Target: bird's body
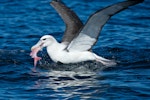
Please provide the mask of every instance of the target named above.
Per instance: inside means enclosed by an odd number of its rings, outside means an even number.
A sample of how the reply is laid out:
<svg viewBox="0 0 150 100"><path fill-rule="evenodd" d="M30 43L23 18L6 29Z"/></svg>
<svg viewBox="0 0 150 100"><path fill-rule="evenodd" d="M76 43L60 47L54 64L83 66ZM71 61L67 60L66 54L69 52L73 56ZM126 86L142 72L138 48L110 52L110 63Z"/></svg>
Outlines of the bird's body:
<svg viewBox="0 0 150 100"><path fill-rule="evenodd" d="M90 52L88 51L79 52L81 51L68 52L65 50L61 49L57 51L53 51L49 49L51 48L47 47L47 51L49 55L54 62L60 62L64 64L75 63L81 62L84 61L92 60L96 60L94 56L95 55ZM56 50L54 47L53 50Z"/></svg>
<svg viewBox="0 0 150 100"><path fill-rule="evenodd" d="M122 2L117 3L100 10L93 14L91 16L85 25L83 26L82 22L81 22L76 14L64 5L59 2L59 0L53 0L51 4L59 13L66 24L67 28L64 35L63 39L61 43L57 42L57 41L54 37L50 35L46 35L41 37L38 43L31 48L32 52L30 53L36 55L37 52L41 49L45 47L47 48L47 51L51 59L55 62L60 62L66 64L72 63L76 63L84 61L94 60L102 63L103 65L108 66L116 64L113 60L109 60L99 56L92 52L91 49L98 39L98 37L102 28L106 22L110 19L110 17L125 9L126 9L130 6L143 2L143 0L129 0ZM37 58L37 56L30 55L34 58ZM36 53L33 52L37 51L36 52Z"/></svg>
<svg viewBox="0 0 150 100"><path fill-rule="evenodd" d="M78 51L80 50L68 51L67 52L66 48L68 46L63 43L61 43L57 42L57 41L53 36L49 35L47 35L43 36L40 40L40 42L38 42L35 46L31 47L35 50L36 46L40 44L39 43L43 42L42 43L46 42L47 43L42 46L45 46L48 53L48 54L53 61L57 63L58 62L60 62L64 64L74 63L78 63L79 62L92 60L101 61L99 62L103 63L103 61L108 61L114 64L116 63L112 61L101 57L90 51ZM39 48L36 49L40 50ZM41 48L42 50L42 47ZM110 66L110 63L109 64Z"/></svg>

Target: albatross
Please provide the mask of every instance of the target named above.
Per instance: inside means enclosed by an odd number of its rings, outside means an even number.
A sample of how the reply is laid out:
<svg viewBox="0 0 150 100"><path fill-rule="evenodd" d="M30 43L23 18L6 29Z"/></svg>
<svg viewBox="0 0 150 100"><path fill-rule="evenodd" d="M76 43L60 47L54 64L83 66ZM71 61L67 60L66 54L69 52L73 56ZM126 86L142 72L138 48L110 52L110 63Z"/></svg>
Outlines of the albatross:
<svg viewBox="0 0 150 100"><path fill-rule="evenodd" d="M102 28L111 17L112 16L129 7L142 2L145 0L129 0L110 5L110 6L107 7L97 11L89 17L89 18L85 25L83 25L83 24L77 15L69 8L63 3L59 0L54 0L50 3L59 14L63 20L66 25L66 29L63 37L61 42L60 43L51 35L46 35L42 36L38 42L33 46L31 47L31 51L30 55L33 59L34 57L34 65L35 67L37 63L41 58L42 57L38 57L37 54L42 48L46 47L48 54L52 60L53 61L57 63L58 62L60 62L64 64L76 63L86 61L97 61L101 63L106 66L116 65L115 64L117 63L115 61L104 58L96 54L91 50L93 46L97 41L101 30L102 30Z"/></svg>

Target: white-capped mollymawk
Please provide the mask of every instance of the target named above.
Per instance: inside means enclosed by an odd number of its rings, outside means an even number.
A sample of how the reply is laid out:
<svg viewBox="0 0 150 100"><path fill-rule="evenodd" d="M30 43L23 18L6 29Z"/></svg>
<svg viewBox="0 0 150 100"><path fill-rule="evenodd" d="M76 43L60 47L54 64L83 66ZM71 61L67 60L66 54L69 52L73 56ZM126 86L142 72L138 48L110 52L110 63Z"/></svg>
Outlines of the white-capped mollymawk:
<svg viewBox="0 0 150 100"><path fill-rule="evenodd" d="M72 63L76 63L84 61L94 60L99 62L106 66L110 66L116 64L115 61L106 59L106 58L101 57L92 52L91 49L96 42L100 33L100 32L105 24L110 18L112 16L123 10L128 8L128 7L142 2L145 0L129 0L117 3L109 6L98 11L91 15L85 25L83 25L83 24L76 14L70 9L63 4L60 0L53 0L51 3L51 4L59 14L62 18L66 25L66 29L61 43L58 42L53 36L49 35L45 35L40 38L40 39L31 49L32 52L30 54L34 60L34 66L36 66L37 61L41 59L42 58L38 57L37 56L38 51L45 47L47 48L48 55L49 55L51 59L55 62L60 62L66 64Z"/></svg>

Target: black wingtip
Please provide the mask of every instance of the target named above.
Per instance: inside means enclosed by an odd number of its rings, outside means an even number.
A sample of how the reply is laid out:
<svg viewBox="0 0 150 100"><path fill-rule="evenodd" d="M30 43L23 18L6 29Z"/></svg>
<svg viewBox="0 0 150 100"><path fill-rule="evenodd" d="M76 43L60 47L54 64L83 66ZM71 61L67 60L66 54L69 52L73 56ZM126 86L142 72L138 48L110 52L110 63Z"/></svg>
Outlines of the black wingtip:
<svg viewBox="0 0 150 100"><path fill-rule="evenodd" d="M50 2L58 2L63 3L62 0L53 0Z"/></svg>
<svg viewBox="0 0 150 100"><path fill-rule="evenodd" d="M61 0L51 0L57 2L61 2Z"/></svg>
<svg viewBox="0 0 150 100"><path fill-rule="evenodd" d="M129 1L136 1L140 3L144 2L144 0L126 0Z"/></svg>
<svg viewBox="0 0 150 100"><path fill-rule="evenodd" d="M63 4L65 3L61 1L63 0L53 0L49 3L52 4L50 3L55 2Z"/></svg>

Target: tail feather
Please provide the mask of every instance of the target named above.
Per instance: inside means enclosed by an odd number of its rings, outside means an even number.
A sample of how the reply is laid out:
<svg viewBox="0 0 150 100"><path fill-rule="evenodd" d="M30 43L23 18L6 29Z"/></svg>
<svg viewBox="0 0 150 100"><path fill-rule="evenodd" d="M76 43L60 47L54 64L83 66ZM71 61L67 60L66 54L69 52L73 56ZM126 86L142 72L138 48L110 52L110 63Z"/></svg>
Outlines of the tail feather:
<svg viewBox="0 0 150 100"><path fill-rule="evenodd" d="M95 54L94 55L96 59L96 61L97 61L101 63L106 66L113 66L117 64L114 60L110 60L99 56Z"/></svg>

